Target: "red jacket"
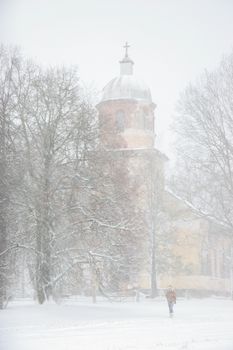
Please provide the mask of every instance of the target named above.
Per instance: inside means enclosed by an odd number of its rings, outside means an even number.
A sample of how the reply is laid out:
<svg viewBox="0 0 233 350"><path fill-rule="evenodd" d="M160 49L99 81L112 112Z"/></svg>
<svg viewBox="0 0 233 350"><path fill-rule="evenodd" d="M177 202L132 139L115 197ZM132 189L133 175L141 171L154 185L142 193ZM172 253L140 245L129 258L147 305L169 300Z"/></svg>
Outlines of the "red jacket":
<svg viewBox="0 0 233 350"><path fill-rule="evenodd" d="M166 293L166 297L168 302L171 302L176 303L176 294L174 290L173 289L169 289Z"/></svg>

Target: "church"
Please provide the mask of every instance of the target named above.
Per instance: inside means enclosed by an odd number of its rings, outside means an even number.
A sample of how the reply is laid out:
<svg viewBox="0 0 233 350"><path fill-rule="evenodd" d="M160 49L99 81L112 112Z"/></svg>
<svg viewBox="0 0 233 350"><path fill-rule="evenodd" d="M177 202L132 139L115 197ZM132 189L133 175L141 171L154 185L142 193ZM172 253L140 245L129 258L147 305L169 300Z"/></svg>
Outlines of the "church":
<svg viewBox="0 0 233 350"><path fill-rule="evenodd" d="M97 106L99 122L99 137L102 150L114 157L114 162L120 167L127 169L127 184L131 200L134 205L135 212L142 216L144 233L141 245L143 256L139 270L124 288L135 286L141 290L156 292L164 289L171 283L181 294L200 295L221 294L228 295L232 289L232 274L230 270L230 260L232 264L231 238L229 228L207 217L203 217L191 204L179 197L167 188L165 181L165 165L168 160L167 156L155 148L155 113L156 105L152 99L150 88L134 74L134 63L128 53L129 46L126 42L124 56L120 63L120 75L111 80L103 89L101 98ZM119 182L119 187L124 185Z"/></svg>

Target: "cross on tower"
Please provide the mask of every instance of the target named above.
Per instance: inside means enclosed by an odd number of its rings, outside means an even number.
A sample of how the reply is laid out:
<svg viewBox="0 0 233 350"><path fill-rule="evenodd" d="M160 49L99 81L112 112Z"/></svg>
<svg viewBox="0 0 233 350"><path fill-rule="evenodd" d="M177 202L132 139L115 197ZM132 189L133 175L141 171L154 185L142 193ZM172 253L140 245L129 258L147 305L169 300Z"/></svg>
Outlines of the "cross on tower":
<svg viewBox="0 0 233 350"><path fill-rule="evenodd" d="M124 49L125 47L125 57L128 57L128 49L130 46L128 43L127 41L123 47Z"/></svg>

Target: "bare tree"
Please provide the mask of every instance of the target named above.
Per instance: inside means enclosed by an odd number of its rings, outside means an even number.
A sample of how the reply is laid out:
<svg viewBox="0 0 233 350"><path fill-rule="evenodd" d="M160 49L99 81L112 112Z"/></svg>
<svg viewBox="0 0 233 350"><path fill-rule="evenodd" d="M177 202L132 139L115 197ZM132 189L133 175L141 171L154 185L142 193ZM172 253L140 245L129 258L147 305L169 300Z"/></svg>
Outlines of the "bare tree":
<svg viewBox="0 0 233 350"><path fill-rule="evenodd" d="M7 288L9 276L9 254L12 247L9 245L9 230L10 210L9 212L10 199L13 189L14 184L13 177L14 149L14 142L13 142L15 134L14 121L14 114L13 112L15 104L15 97L13 91L13 81L15 60L17 60L18 55L17 50L8 50L1 46L0 49L0 308L3 308L7 295Z"/></svg>
<svg viewBox="0 0 233 350"><path fill-rule="evenodd" d="M168 199L169 193L165 186L165 176L163 167L163 163L166 158L161 158L153 152L147 157L144 181L147 184L145 188L147 201L145 206L147 211L148 223L149 258L148 269L150 276L150 297L153 298L158 295L158 279L161 274L172 272L179 266L180 268L180 260L174 253L174 245L178 244L175 230L177 218L177 214L175 215L171 209Z"/></svg>
<svg viewBox="0 0 233 350"><path fill-rule="evenodd" d="M75 69L51 69L44 71L32 63L27 63L23 66L18 65L17 90L17 113L19 120L19 143L22 149L22 162L24 169L24 182L21 188L21 198L23 202L29 226L27 230L31 235L31 246L36 256L34 279L34 284L39 302L42 303L53 294L53 288L58 280L58 275L63 277L63 272L57 268L59 259L55 252L66 242L66 238L67 212L67 197L72 186L73 176L77 175L78 169L76 169L76 175L73 170L76 157L81 157L90 142L90 134L87 125L90 129L90 108L81 95L81 91L76 71Z"/></svg>
<svg viewBox="0 0 233 350"><path fill-rule="evenodd" d="M203 214L211 216L231 227L233 224L233 98L233 53L223 59L218 68L212 72L205 72L199 81L195 84L190 85L181 96L178 107L178 113L174 126L177 136L177 141L178 161L177 166L178 172L175 179L176 189L181 195L195 205Z"/></svg>
<svg viewBox="0 0 233 350"><path fill-rule="evenodd" d="M98 275L96 281L101 292L109 296L113 292L117 293L121 289L127 288L127 285L132 284L141 261L140 244L143 235L141 215L136 209L136 200L135 196L136 192L136 184L130 181L128 157L120 152L113 152L99 148L89 154L89 166L86 175L86 179L88 186L84 187L86 203L82 203L83 220L86 216L86 223L89 222L89 226L86 225L85 241L82 243L86 250L91 250L94 255L102 258L101 268L98 269ZM79 205L80 211L80 201L75 200Z"/></svg>

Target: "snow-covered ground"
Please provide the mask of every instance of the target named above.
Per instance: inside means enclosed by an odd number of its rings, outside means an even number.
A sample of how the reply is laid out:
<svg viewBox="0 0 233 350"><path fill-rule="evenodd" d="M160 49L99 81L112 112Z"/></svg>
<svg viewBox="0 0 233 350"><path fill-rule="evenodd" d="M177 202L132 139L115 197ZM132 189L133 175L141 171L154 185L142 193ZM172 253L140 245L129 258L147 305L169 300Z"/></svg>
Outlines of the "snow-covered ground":
<svg viewBox="0 0 233 350"><path fill-rule="evenodd" d="M175 310L175 315L174 319L169 319L166 302L161 299L153 301L145 300L139 303L130 302L118 303L100 302L96 304L92 304L86 300L67 301L59 305L51 303L41 306L29 301L16 301L11 303L6 310L0 311L0 350L7 350L182 350L233 350L233 301L221 299L186 300L178 300Z"/></svg>

